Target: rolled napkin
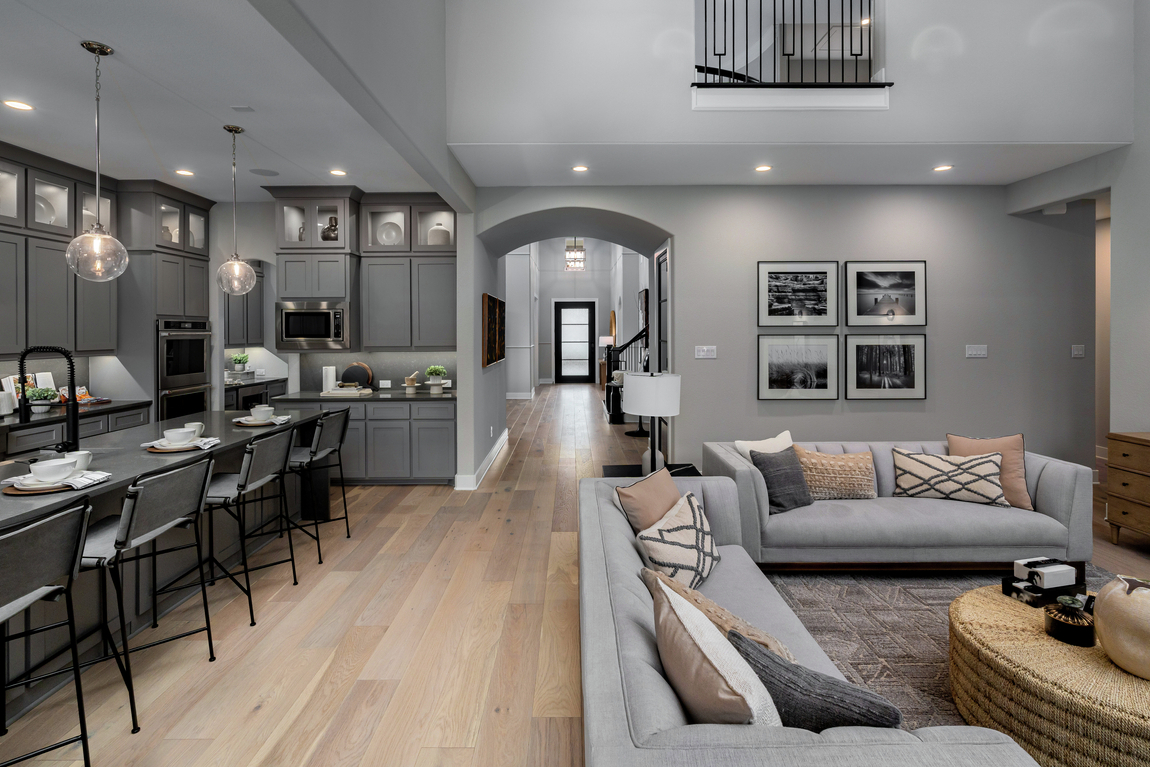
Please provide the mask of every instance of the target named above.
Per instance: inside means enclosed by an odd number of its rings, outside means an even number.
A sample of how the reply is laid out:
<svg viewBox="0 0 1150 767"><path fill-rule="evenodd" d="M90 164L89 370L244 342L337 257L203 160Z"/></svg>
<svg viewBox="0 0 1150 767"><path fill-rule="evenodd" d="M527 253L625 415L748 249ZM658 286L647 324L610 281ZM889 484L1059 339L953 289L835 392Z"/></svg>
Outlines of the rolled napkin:
<svg viewBox="0 0 1150 767"><path fill-rule="evenodd" d="M281 415L279 416L275 416L269 420L276 425L285 424L291 420L291 415ZM247 417L233 418L233 423L244 425L244 422Z"/></svg>
<svg viewBox="0 0 1150 767"><path fill-rule="evenodd" d="M164 439L140 444L142 448L156 447L163 449L170 449L174 447L182 448L189 447L195 447L201 449L208 449L220 443L219 438L209 437L202 437L202 438L190 441L190 442L176 446L168 445L163 445Z"/></svg>
<svg viewBox="0 0 1150 767"><path fill-rule="evenodd" d="M79 490L105 481L111 477L111 473L99 471L86 471L66 478L55 484L68 486L74 489ZM24 481L35 480L34 475L30 474L0 480L0 486L14 486L21 490L25 488ZM28 486L28 489L38 489L37 486Z"/></svg>

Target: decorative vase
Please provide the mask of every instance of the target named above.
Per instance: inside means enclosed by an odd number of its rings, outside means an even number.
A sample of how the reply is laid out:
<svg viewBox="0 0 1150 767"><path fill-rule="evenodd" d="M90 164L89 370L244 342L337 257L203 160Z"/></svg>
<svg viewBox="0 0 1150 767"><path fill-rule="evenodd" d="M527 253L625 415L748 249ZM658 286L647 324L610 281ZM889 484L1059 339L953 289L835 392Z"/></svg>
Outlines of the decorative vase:
<svg viewBox="0 0 1150 767"><path fill-rule="evenodd" d="M306 242L306 226L303 224L301 224L298 231L298 242Z"/></svg>
<svg viewBox="0 0 1150 767"><path fill-rule="evenodd" d="M53 404L51 400L36 400L31 402L31 410L33 413L40 414L48 413L50 410L50 405Z"/></svg>
<svg viewBox="0 0 1150 767"><path fill-rule="evenodd" d="M166 242L173 242L173 236L171 231L169 227L164 224L161 228L161 233L162 239Z"/></svg>
<svg viewBox="0 0 1150 767"><path fill-rule="evenodd" d="M1150 679L1150 581L1138 579L1131 576L1119 576L1100 590L1095 601L1094 610L1095 626L1098 638L1107 654L1116 665L1128 672L1145 679Z"/></svg>
<svg viewBox="0 0 1150 767"><path fill-rule="evenodd" d="M337 241L339 238L338 223L338 219L335 215L328 218L328 225L323 228L321 232L321 240L326 241Z"/></svg>
<svg viewBox="0 0 1150 767"><path fill-rule="evenodd" d="M428 230L427 237L427 245L449 245L451 241L451 232L442 223L437 222Z"/></svg>

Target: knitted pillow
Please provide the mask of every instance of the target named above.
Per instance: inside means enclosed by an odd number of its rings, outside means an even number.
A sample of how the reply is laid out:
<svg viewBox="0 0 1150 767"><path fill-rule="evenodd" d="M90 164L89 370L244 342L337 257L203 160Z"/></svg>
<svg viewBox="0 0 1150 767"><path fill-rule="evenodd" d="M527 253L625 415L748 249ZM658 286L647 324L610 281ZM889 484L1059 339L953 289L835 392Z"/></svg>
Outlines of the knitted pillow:
<svg viewBox="0 0 1150 767"><path fill-rule="evenodd" d="M752 462L762 475L766 484L769 504L769 513L774 514L813 504L813 498L805 480L804 472L793 446L789 446L783 450L775 453L764 453L752 450L750 455Z"/></svg>
<svg viewBox="0 0 1150 767"><path fill-rule="evenodd" d="M829 454L810 451L795 444L794 449L799 458L810 493L815 501L843 499L872 499L877 497L873 457L870 452L845 454Z"/></svg>
<svg viewBox="0 0 1150 767"><path fill-rule="evenodd" d="M710 527L702 508L692 493L688 493L654 525L638 533L636 537L643 548L652 569L660 571L692 588L699 588L720 558Z"/></svg>
<svg viewBox="0 0 1150 767"><path fill-rule="evenodd" d="M1002 453L994 453L972 456L947 456L912 452L899 448L893 448L893 455L896 478L894 496L945 499L1004 507L1010 506L1005 498L1000 478Z"/></svg>

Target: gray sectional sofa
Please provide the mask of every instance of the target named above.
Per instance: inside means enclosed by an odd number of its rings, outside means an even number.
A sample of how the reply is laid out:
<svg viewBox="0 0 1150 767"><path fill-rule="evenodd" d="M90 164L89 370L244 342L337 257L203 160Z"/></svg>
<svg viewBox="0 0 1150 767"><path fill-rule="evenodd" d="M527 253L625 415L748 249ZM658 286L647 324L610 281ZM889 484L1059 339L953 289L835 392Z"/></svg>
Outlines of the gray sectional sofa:
<svg viewBox="0 0 1150 767"><path fill-rule="evenodd" d="M893 497L895 482L892 447L934 454L947 454L947 443L937 442L838 442L796 443L809 450L833 454L871 451L874 459L878 499L819 501L810 506L770 515L767 490L762 474L736 450L734 443L704 443L702 473L706 476L726 476L734 480L739 491L740 541L756 562L767 564L826 563L1006 563L1026 557L1052 557L1080 563L1092 559L1092 472L1086 467L1027 452L1025 458L1027 485L1035 510L996 507L946 500Z"/></svg>
<svg viewBox="0 0 1150 767"><path fill-rule="evenodd" d="M925 765L956 767L1035 767L1036 763L1007 735L976 727L935 727L912 731L859 727L834 728L818 733L800 729L758 726L689 724L675 693L663 676L655 640L652 598L638 575L643 566L632 529L613 501L614 487L634 480L583 479L580 484L580 617L585 757L587 767L702 767L706 765L792 767L921 767ZM841 679L840 673L744 549L738 491L734 482L724 477L675 479L681 492L693 492L703 505L722 557L700 591L719 604L783 641L802 664Z"/></svg>

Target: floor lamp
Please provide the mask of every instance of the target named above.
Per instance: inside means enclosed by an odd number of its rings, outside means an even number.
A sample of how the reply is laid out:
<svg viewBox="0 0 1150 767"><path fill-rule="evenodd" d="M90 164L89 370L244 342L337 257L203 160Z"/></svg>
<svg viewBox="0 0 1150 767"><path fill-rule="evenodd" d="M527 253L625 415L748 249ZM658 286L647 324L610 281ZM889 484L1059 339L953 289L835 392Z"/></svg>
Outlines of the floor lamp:
<svg viewBox="0 0 1150 767"><path fill-rule="evenodd" d="M650 447L645 453L642 460L642 470L645 475L662 468L665 464L659 445L659 437L658 418L678 416L680 409L680 399L681 377L676 374L643 374L627 373L624 378L622 409L624 413L651 418Z"/></svg>

